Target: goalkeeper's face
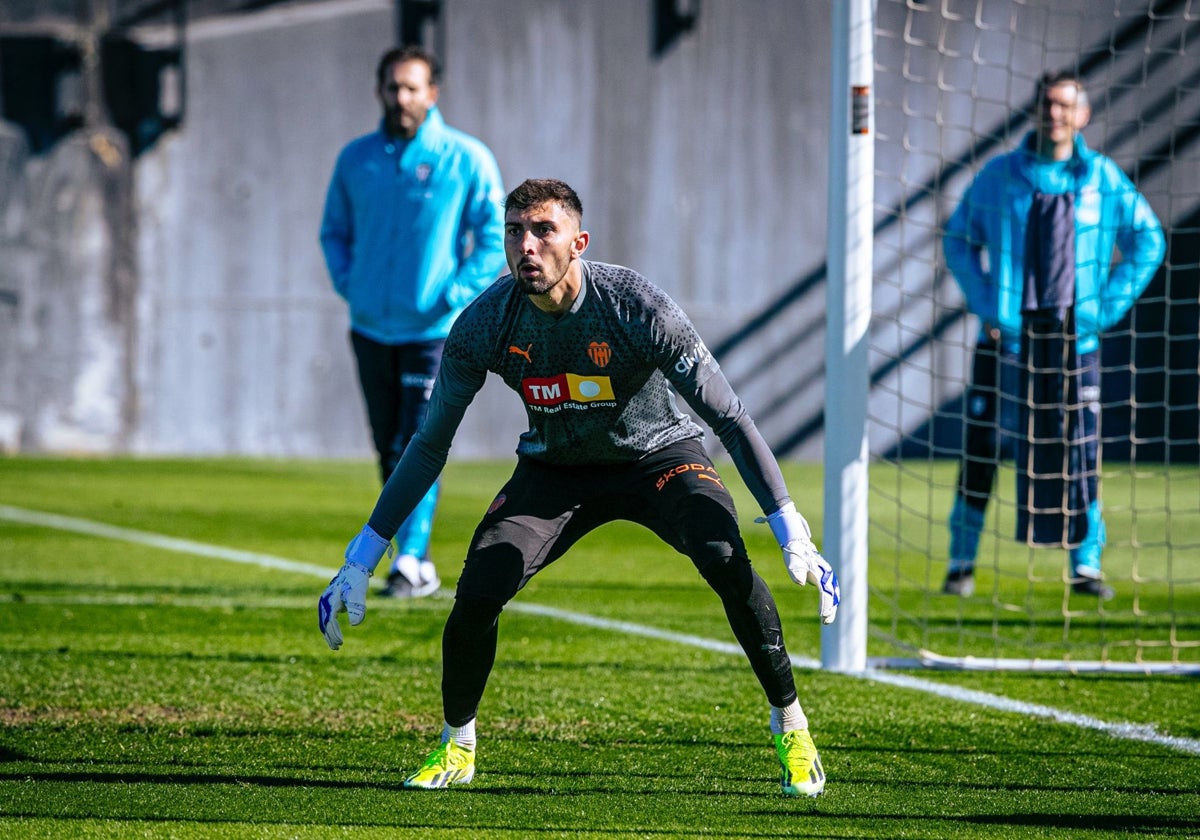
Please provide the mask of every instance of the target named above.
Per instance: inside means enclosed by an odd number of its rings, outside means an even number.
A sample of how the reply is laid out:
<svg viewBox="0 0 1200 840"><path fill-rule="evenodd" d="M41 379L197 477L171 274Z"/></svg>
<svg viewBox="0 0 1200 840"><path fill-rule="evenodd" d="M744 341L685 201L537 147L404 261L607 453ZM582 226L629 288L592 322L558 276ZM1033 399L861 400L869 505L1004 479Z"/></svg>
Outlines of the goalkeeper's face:
<svg viewBox="0 0 1200 840"><path fill-rule="evenodd" d="M505 213L505 248L508 265L515 280L525 294L533 296L548 295L559 301L572 288L577 288L579 267L578 261L588 244L589 233L580 230L580 220L566 210L557 201L547 201L524 209L512 208Z"/></svg>

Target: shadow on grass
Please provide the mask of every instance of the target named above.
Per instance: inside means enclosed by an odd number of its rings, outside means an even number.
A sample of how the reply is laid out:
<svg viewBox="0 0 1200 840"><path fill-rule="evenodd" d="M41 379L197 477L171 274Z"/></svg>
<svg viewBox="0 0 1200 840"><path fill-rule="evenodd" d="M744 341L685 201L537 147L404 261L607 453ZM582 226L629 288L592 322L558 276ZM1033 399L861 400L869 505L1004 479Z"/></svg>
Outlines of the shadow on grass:
<svg viewBox="0 0 1200 840"><path fill-rule="evenodd" d="M526 797L532 805L545 798L577 800L591 796L630 796L647 798L647 806L673 797L748 804L766 799L781 800L778 790L764 782L761 791L729 790L671 790L660 775L645 775L656 783L634 789L624 785L594 784L598 774L587 772L559 774L566 786L550 789L543 785L490 785L477 783L445 792L408 791L399 781L384 783L365 781L219 774L103 773L73 772L65 773L21 774L17 777L0 776L0 781L18 780L46 783L85 783L105 785L230 786L270 789L316 789L414 794L418 797L435 797L438 807L429 820L359 820L338 825L421 827L526 831L531 835L562 829L545 825L499 825L490 819L485 825L467 820L456 826L442 807L450 796L507 800ZM830 827L843 824L858 831L873 824L890 837L886 825L904 823L906 833L922 823L930 828L943 823L1065 831L1092 831L1138 835L1169 833L1183 836L1200 828L1200 820L1189 817L1093 813L967 813L950 811L933 814L833 810L841 797L829 793L817 800L802 800L790 805ZM90 814L42 813L27 806L0 815L9 818L96 819ZM239 818L192 818L201 823L273 823L281 821L258 813ZM733 805L738 817L780 818L781 810L758 807L742 811ZM638 836L677 836L681 829L647 827L644 823L638 826ZM1014 789L955 784L953 788L1003 796ZM178 817L131 815L125 818L141 821L177 822ZM627 829L592 827L588 832L623 834ZM1141 795L1170 792L1151 790L1121 790L1124 794ZM1055 792L1058 788L1017 786L1016 790ZM765 824L762 836L777 836L777 832ZM582 779L594 780L586 789L574 786ZM545 781L545 774L505 774L511 776L530 775ZM610 773L626 781L630 775ZM946 789L943 782L928 785ZM846 836L836 831L828 836Z"/></svg>
<svg viewBox="0 0 1200 840"><path fill-rule="evenodd" d="M1200 821L1186 818L1105 814L1050 813L1042 814L1014 813L981 814L953 813L934 814L849 812L831 813L823 810L819 818L833 822L846 822L854 827L855 834L838 834L830 836L875 836L875 834L858 835L864 825L889 821L901 822L908 827L891 836L911 836L920 824L950 823L1031 829L1036 828L1069 831L1099 831L1107 835L1127 833L1131 836L1157 836L1161 831L1191 837L1186 832L1200 828ZM777 817L779 812L771 811L746 812L745 816ZM932 825L925 830L932 831Z"/></svg>

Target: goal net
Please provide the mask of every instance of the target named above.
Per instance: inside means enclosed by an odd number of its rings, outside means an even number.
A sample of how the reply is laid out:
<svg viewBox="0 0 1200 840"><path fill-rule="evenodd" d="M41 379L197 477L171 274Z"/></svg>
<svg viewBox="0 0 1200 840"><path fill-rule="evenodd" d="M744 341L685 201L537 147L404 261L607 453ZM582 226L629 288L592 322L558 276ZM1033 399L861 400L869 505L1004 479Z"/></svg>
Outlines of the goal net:
<svg viewBox="0 0 1200 840"><path fill-rule="evenodd" d="M1087 670L1200 671L1200 161L1200 6L1192 0L878 0L875 11L874 72L874 242L867 435L871 455L869 504L870 606L868 661L875 665ZM1032 467L1007 448L1001 452L976 556L973 596L942 594L949 566L949 522L966 435L967 390L980 321L970 313L942 255L945 227L968 186L990 158L1016 148L1031 130L1037 80L1045 71L1072 71L1090 94L1091 118L1083 133L1089 147L1114 159L1152 206L1166 235L1167 255L1129 314L1102 335L1100 351L1099 495L1108 534L1101 565L1111 600L1076 592L1067 543L1037 548L1018 538L1019 481Z"/></svg>

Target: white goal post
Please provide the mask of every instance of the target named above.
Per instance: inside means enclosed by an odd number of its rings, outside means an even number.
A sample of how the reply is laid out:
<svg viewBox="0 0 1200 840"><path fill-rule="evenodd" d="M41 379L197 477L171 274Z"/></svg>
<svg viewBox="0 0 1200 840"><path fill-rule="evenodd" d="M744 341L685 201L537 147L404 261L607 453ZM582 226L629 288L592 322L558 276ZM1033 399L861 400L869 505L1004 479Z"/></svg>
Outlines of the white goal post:
<svg viewBox="0 0 1200 840"><path fill-rule="evenodd" d="M823 551L839 574L843 594L837 623L822 630L822 665L832 670L904 667L1200 674L1200 222L1200 7L1180 0L833 0L829 169ZM1083 133L1089 146L1115 160L1151 204L1167 235L1167 258L1129 315L1101 337L1100 492L1108 534L1102 569L1116 595L1108 602L1073 592L1066 548L1036 548L1016 540L1016 472L1010 455L1002 454L976 562L976 593L968 598L941 594L948 565L948 526L963 438L963 403L978 325L941 258L943 227L973 177L992 156L1015 148L1029 130L1036 78L1053 69L1073 72L1088 90L1093 117Z"/></svg>
<svg viewBox="0 0 1200 840"><path fill-rule="evenodd" d="M833 5L828 206L827 326L826 330L824 486L824 554L839 573L842 596L838 621L822 629L822 666L830 670L861 671L866 667L868 615L867 487L869 474L867 441L868 347L871 305L874 145L872 110L874 18L871 0L836 0Z"/></svg>

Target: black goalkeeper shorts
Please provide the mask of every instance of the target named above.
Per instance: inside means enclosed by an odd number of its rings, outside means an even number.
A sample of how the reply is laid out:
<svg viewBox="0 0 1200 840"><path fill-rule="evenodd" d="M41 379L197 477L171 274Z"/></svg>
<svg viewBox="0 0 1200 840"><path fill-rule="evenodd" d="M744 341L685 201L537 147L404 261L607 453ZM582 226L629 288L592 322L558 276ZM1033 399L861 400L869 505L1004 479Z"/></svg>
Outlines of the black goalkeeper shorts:
<svg viewBox="0 0 1200 840"><path fill-rule="evenodd" d="M556 466L521 457L512 476L496 496L474 534L457 588L458 595L485 597L507 602L539 571L560 557L585 534L606 523L623 519L644 525L677 551L689 557L702 573L708 564L747 555L738 526L733 500L699 440L687 440L667 446L631 464Z"/></svg>

